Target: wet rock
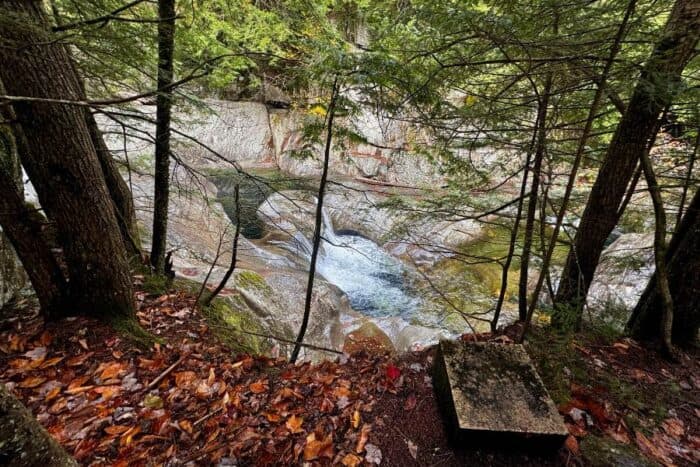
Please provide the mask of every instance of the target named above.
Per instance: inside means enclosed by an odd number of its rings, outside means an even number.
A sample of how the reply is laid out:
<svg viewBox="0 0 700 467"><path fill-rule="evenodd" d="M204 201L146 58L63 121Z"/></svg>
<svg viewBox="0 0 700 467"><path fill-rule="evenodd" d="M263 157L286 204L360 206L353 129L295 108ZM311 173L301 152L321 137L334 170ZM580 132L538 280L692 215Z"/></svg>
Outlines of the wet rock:
<svg viewBox="0 0 700 467"><path fill-rule="evenodd" d="M529 445L543 443L557 445L564 441L568 433L564 424L523 346L511 344L473 343L458 341L440 341L435 364L434 384L444 412L452 426L454 437L474 446L478 439L496 443L513 442L525 442Z"/></svg>

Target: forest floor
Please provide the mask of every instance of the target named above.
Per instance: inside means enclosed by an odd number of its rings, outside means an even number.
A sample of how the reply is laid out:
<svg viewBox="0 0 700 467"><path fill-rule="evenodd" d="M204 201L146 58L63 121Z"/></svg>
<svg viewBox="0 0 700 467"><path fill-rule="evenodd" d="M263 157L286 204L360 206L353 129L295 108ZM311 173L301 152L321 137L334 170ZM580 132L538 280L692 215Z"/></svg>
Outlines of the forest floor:
<svg viewBox="0 0 700 467"><path fill-rule="evenodd" d="M85 318L71 318L44 324L29 301L13 310L0 326L0 381L15 393L45 427L82 465L290 465L303 463L345 465L519 465L696 465L700 460L700 366L696 354L684 354L680 363L669 363L631 340L583 334L564 341L536 328L527 347L572 433L558 452L545 453L451 446L431 385L432 349L399 357L361 353L315 364L289 364L286 360L235 354L213 334L205 316L195 307L193 295L175 290L162 295L137 292L139 323L163 342L145 350L101 322ZM482 335L465 339L509 341L518 330L512 327L499 336Z"/></svg>

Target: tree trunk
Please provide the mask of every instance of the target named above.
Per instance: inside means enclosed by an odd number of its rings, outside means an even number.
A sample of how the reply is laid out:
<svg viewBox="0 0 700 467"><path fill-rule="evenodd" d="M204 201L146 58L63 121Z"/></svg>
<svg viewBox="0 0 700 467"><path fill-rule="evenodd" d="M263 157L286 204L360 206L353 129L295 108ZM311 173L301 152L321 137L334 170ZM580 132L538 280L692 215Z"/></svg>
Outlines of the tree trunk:
<svg viewBox="0 0 700 467"><path fill-rule="evenodd" d="M0 225L22 263L36 293L44 316L54 317L63 315L67 288L67 284L57 261L43 235L42 230L44 219L34 208L25 204L23 190L21 166L19 160L17 138L11 128L11 124L0 125ZM4 121L11 122L15 119L10 107L0 108L0 116ZM5 93L4 87L0 81L0 93Z"/></svg>
<svg viewBox="0 0 700 467"><path fill-rule="evenodd" d="M696 344L700 327L700 283L697 278L700 277L700 189L695 194L676 232L669 243L666 259L670 290L674 308L674 317L672 331L672 342L677 345L686 347ZM628 331L636 338L642 340L656 340L661 338L662 300L656 286L657 278L654 274L634 310L628 324Z"/></svg>
<svg viewBox="0 0 700 467"><path fill-rule="evenodd" d="M547 128L547 115L552 82L552 76L550 72L547 76L543 95L539 98L537 123L537 139L533 170L532 171L533 175L529 197L520 268L519 295L519 320L524 322L527 317L527 290L530 258L534 229L535 218L541 174L542 162L544 158L546 142ZM540 222L545 222L542 218Z"/></svg>
<svg viewBox="0 0 700 467"><path fill-rule="evenodd" d="M657 44L642 72L631 99L611 141L584 211L572 248L569 252L556 298L557 306L573 310L580 315L606 240L619 220L618 211L635 168L646 148L660 113L673 99L679 87L682 71L693 55L700 31L700 3L696 0L677 0L666 25L662 39Z"/></svg>
<svg viewBox="0 0 700 467"><path fill-rule="evenodd" d="M13 105L27 148L21 152L22 162L32 181L47 216L55 225L58 243L62 246L68 271L72 309L76 312L105 317L132 316L134 311L131 277L118 224L104 178L85 118L84 109L74 105L39 102L18 102ZM0 29L0 62L0 78L10 94L38 98L77 100L82 96L67 50L47 32L48 24L41 1L0 0L0 17L3 23Z"/></svg>
<svg viewBox="0 0 700 467"><path fill-rule="evenodd" d="M339 92L337 77L333 84L331 98L328 110L327 131L323 165L318 193L318 198L315 216L315 223L308 280L305 299L305 307L301 326L290 359L290 363L295 363L297 359L302 346L309 320L311 309L311 304L318 252L320 247L323 221L323 205L328 172L331 148L333 127L336 105Z"/></svg>
<svg viewBox="0 0 700 467"><path fill-rule="evenodd" d="M38 422L27 408L0 383L0 464L18 467L34 467L38 466L57 467L77 467L78 463L64 450Z"/></svg>
<svg viewBox="0 0 700 467"><path fill-rule="evenodd" d="M648 151L643 151L640 163L643 169L649 192L652 200L655 218L654 253L656 272L656 291L661 300L661 321L660 332L663 348L667 355L673 357L674 351L672 343L673 301L670 289L666 258L667 252L666 231L667 219L660 188Z"/></svg>
<svg viewBox="0 0 700 467"><path fill-rule="evenodd" d="M173 64L175 16L175 0L159 0L158 47L159 62L158 67L157 86L160 91L157 96L156 133L155 152L155 183L153 229L151 255L151 263L157 274L165 274L165 259L168 215L170 171L169 167L170 151L170 134L172 95L172 89L168 88L172 84L174 62Z"/></svg>

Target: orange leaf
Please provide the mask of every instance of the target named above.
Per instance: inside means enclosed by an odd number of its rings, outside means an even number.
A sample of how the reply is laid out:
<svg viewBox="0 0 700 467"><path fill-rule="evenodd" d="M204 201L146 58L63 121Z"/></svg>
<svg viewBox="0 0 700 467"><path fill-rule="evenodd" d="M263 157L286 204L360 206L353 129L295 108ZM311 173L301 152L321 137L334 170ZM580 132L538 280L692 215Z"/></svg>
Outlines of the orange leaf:
<svg viewBox="0 0 700 467"><path fill-rule="evenodd" d="M308 461L322 457L327 457L332 458L333 454L333 445L331 436L329 434L321 440L316 439L315 433L311 433L306 439L306 444L304 448L304 460Z"/></svg>
<svg viewBox="0 0 700 467"><path fill-rule="evenodd" d="M183 430L189 434L192 434L193 428L191 423L187 420L182 420L178 422L179 427Z"/></svg>
<svg viewBox="0 0 700 467"><path fill-rule="evenodd" d="M278 414L267 412L264 414L268 421L275 423L279 422L281 420L281 416Z"/></svg>
<svg viewBox="0 0 700 467"><path fill-rule="evenodd" d="M350 453L341 459L341 463L346 467L356 467L360 465L362 461L362 459L358 456L354 454Z"/></svg>
<svg viewBox="0 0 700 467"><path fill-rule="evenodd" d="M43 362L43 363L40 368L47 368L55 365L60 362L65 358L63 357L53 357Z"/></svg>
<svg viewBox="0 0 700 467"><path fill-rule="evenodd" d="M197 376L194 371L183 371L175 373L175 382L178 387L188 386L195 380Z"/></svg>
<svg viewBox="0 0 700 467"><path fill-rule="evenodd" d="M46 381L46 378L38 376L34 376L36 377L29 377L24 380L17 385L21 388L34 388L40 385Z"/></svg>
<svg viewBox="0 0 700 467"><path fill-rule="evenodd" d="M53 388L45 395L44 402L48 402L53 399L59 394L61 390L60 386L57 386Z"/></svg>
<svg viewBox="0 0 700 467"><path fill-rule="evenodd" d="M124 425L115 425L104 428L105 432L111 435L120 435L125 432L132 428L128 426Z"/></svg>
<svg viewBox="0 0 700 467"><path fill-rule="evenodd" d="M115 362L108 364L103 367L100 376L101 380L106 380L111 379L119 375L119 373L123 371L124 365L118 362Z"/></svg>
<svg viewBox="0 0 700 467"><path fill-rule="evenodd" d="M290 432L296 434L304 431L301 427L303 422L303 417L297 417L296 415L292 415L286 422L285 425L290 431Z"/></svg>
<svg viewBox="0 0 700 467"><path fill-rule="evenodd" d="M250 384L249 389L255 394L260 394L266 392L268 389L267 381L263 380Z"/></svg>
<svg viewBox="0 0 700 467"><path fill-rule="evenodd" d="M581 454L578 442L574 436L569 435L566 440L565 443L566 448L570 451L573 455L578 457Z"/></svg>

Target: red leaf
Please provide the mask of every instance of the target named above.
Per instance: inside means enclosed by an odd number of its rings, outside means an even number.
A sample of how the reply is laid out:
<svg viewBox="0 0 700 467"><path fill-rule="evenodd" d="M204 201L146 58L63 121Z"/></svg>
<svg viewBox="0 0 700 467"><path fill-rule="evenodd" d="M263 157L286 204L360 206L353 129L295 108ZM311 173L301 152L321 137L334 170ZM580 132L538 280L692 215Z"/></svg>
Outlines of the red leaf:
<svg viewBox="0 0 700 467"><path fill-rule="evenodd" d="M392 364L389 364L386 368L386 375L389 380L393 381L400 377L401 373L400 369Z"/></svg>

